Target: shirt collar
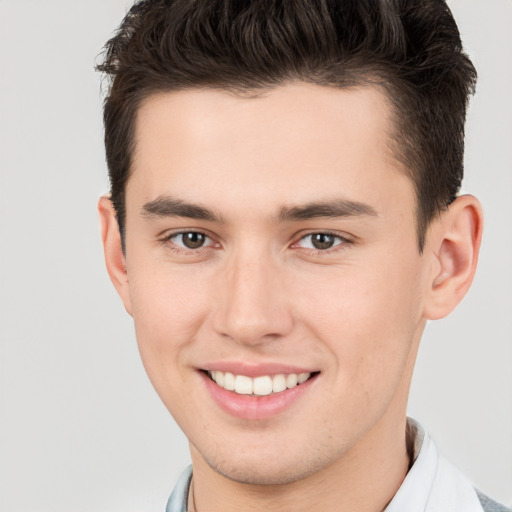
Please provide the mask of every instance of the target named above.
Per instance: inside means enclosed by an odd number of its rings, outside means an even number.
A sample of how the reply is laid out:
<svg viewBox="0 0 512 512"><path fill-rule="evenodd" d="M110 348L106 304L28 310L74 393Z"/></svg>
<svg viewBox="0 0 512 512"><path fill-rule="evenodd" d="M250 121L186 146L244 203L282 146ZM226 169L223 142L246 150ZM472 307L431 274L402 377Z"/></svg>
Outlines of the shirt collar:
<svg viewBox="0 0 512 512"><path fill-rule="evenodd" d="M435 445L421 426L415 421L408 417L407 428L409 442L412 442L412 453L413 463L402 484L390 503L389 503L384 512L402 512L406 510L409 512L425 512L437 470L439 455Z"/></svg>
<svg viewBox="0 0 512 512"><path fill-rule="evenodd" d="M383 512L402 512L406 510L410 512L458 512L462 510L466 512L484 512L472 483L439 454L436 445L419 423L408 417L407 427L413 444L413 464L396 494Z"/></svg>
<svg viewBox="0 0 512 512"><path fill-rule="evenodd" d="M167 503L166 512L187 512L188 498L188 494L192 476L192 467L190 464L182 473Z"/></svg>

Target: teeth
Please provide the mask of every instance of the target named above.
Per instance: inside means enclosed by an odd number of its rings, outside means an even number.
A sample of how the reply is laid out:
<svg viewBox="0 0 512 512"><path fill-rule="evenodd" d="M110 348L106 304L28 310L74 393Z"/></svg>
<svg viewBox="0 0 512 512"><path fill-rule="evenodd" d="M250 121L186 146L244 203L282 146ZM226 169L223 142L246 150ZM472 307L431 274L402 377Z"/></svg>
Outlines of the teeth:
<svg viewBox="0 0 512 512"><path fill-rule="evenodd" d="M310 377L310 373L300 373L297 378L297 382L298 384L302 384L304 382Z"/></svg>
<svg viewBox="0 0 512 512"><path fill-rule="evenodd" d="M275 375L272 380L272 391L275 392L279 392L283 391L287 389L286 380L285 376L281 374L277 375Z"/></svg>
<svg viewBox="0 0 512 512"><path fill-rule="evenodd" d="M219 385L225 389L230 391L234 391L235 389L235 377L232 373L226 372L223 376L223 384L219 383L222 382L222 377L219 378L219 374L220 374L224 373L219 371L215 373L218 380L215 380Z"/></svg>
<svg viewBox="0 0 512 512"><path fill-rule="evenodd" d="M288 389L295 387L297 384L298 378L296 374L288 374L286 378L286 385Z"/></svg>
<svg viewBox="0 0 512 512"><path fill-rule="evenodd" d="M253 394L260 396L270 395L273 391L273 383L272 378L268 376L256 377L258 378L253 379Z"/></svg>
<svg viewBox="0 0 512 512"><path fill-rule="evenodd" d="M227 390L236 392L237 394L263 396L284 391L292 388L307 381L310 377L312 373L290 374L279 374L272 376L260 376L253 379L247 376L241 375L235 375L229 372L215 371L209 371L209 375L219 386Z"/></svg>
<svg viewBox="0 0 512 512"><path fill-rule="evenodd" d="M248 377L241 375L237 375L235 378L235 392L238 394L248 394L246 395L252 394L253 384L252 379Z"/></svg>

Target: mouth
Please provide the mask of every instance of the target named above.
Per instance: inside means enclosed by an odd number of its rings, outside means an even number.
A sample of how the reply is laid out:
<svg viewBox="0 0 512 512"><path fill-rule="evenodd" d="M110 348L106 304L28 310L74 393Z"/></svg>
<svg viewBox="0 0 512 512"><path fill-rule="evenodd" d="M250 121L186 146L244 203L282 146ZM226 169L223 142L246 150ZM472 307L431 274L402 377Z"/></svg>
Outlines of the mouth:
<svg viewBox="0 0 512 512"><path fill-rule="evenodd" d="M273 362L267 362L263 364L250 364L231 361L211 362L207 367L199 370L199 374L208 395L221 410L236 418L244 420L269 420L278 416L293 408L298 403L305 403L304 400L314 400L317 395L312 391L318 387L320 371Z"/></svg>
<svg viewBox="0 0 512 512"><path fill-rule="evenodd" d="M247 395L257 397L261 397L278 394L297 387L305 383L316 376L320 372L294 373L270 375L263 375L252 378L245 375L237 375L230 372L226 372L218 370L208 371L204 370L207 376L221 388L227 391L233 392L239 395Z"/></svg>

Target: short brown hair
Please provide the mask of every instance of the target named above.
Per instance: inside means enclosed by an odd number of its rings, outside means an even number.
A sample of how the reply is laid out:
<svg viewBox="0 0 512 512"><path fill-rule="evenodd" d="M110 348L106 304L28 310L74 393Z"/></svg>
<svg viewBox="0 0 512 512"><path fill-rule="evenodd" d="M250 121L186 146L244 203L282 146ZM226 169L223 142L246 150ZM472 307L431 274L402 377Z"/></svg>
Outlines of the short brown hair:
<svg viewBox="0 0 512 512"><path fill-rule="evenodd" d="M124 245L125 186L131 170L136 113L141 101L154 93L204 87L243 92L276 86L294 80L334 87L346 87L368 83L384 86L393 107L395 130L393 147L395 156L403 165L414 184L417 197L418 248L423 249L425 233L430 221L457 197L463 175L464 128L468 98L475 91L476 71L463 50L457 26L445 0L142 0L135 3L122 22L116 34L105 46L104 61L96 67L111 79L104 106L105 144L111 187L111 193Z"/></svg>

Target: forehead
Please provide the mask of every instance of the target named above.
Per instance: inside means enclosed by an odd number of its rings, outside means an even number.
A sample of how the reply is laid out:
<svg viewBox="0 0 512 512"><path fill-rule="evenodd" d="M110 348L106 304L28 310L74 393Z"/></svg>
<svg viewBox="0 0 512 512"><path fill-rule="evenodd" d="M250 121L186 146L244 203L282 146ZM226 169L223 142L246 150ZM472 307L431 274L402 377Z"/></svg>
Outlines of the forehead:
<svg viewBox="0 0 512 512"><path fill-rule="evenodd" d="M263 199L282 203L311 201L313 195L346 195L374 195L379 186L384 193L396 185L403 188L403 174L391 151L392 129L389 101L381 90L372 86L341 89L305 84L288 84L251 96L242 96L223 91L207 89L162 93L148 97L140 106L136 120L135 149L132 165L133 173L128 183L127 196L135 189L143 201L150 201L165 193L196 202L199 193L207 201L221 195L225 198L242 193L256 204Z"/></svg>

